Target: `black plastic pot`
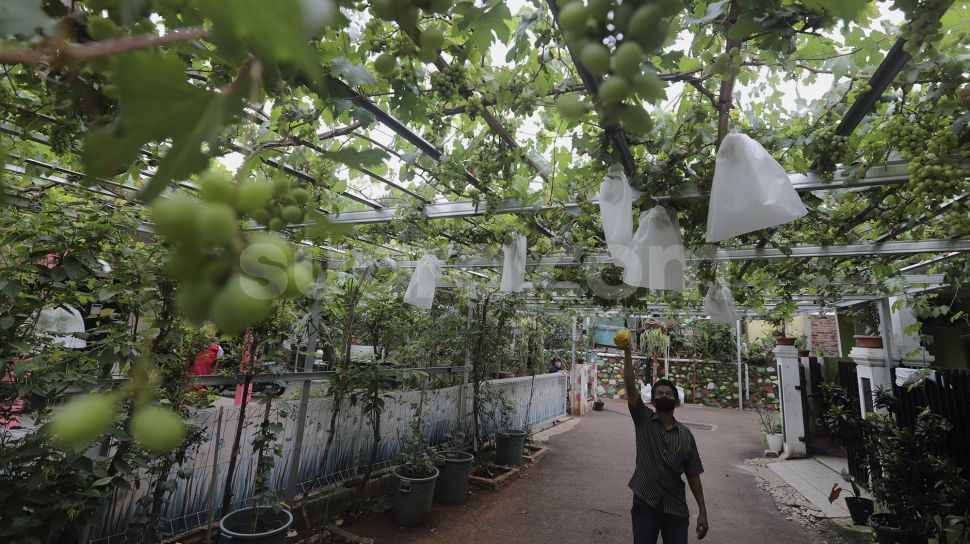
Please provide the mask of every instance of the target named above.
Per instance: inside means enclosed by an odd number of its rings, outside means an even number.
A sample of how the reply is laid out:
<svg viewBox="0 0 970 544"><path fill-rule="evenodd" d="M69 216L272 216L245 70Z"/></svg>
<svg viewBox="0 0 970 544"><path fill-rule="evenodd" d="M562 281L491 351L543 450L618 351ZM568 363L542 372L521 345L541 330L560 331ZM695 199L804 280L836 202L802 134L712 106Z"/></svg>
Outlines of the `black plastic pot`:
<svg viewBox="0 0 970 544"><path fill-rule="evenodd" d="M427 521L435 491L436 481L440 474L436 467L432 476L421 478L412 478L401 475L396 468L393 472L399 480L394 493L393 514L394 522L403 527L412 527Z"/></svg>
<svg viewBox="0 0 970 544"><path fill-rule="evenodd" d="M604 403L605 402L601 401L597 400L598 401L594 401L593 410L598 411L603 411Z"/></svg>
<svg viewBox="0 0 970 544"><path fill-rule="evenodd" d="M523 463L522 457L526 434L523 430L513 429L503 429L496 432L496 464L508 466L517 466Z"/></svg>
<svg viewBox="0 0 970 544"><path fill-rule="evenodd" d="M466 500L469 487L469 479L474 458L473 454L457 451L443 452L444 462L438 465L439 471L439 476L435 486L434 501L443 504L460 504Z"/></svg>
<svg viewBox="0 0 970 544"><path fill-rule="evenodd" d="M282 509L274 512L271 507L257 507L261 532L257 533L250 533L253 511L252 507L234 511L222 518L219 523L221 538L220 543L229 543L244 542L248 544L283 544L288 530L293 520L292 514L288 510Z"/></svg>
<svg viewBox="0 0 970 544"><path fill-rule="evenodd" d="M869 524L873 529L876 535L879 544L926 544L927 540L926 536L910 522L901 519L896 515L884 513L872 514L869 519Z"/></svg>
<svg viewBox="0 0 970 544"><path fill-rule="evenodd" d="M864 497L846 497L845 501L854 524L859 525L866 525L874 510L874 504L872 500Z"/></svg>

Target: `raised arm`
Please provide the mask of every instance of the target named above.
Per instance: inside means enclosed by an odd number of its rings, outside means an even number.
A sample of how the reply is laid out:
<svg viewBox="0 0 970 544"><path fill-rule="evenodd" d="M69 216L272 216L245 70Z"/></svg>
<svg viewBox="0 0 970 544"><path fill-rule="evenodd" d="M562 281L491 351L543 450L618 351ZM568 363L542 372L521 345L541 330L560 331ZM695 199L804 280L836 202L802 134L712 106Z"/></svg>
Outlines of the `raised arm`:
<svg viewBox="0 0 970 544"><path fill-rule="evenodd" d="M621 329L614 337L615 344L624 350L624 370L623 374L624 378L627 399L630 406L635 406L640 396L635 371L632 362L632 357L629 339L629 331L625 329Z"/></svg>

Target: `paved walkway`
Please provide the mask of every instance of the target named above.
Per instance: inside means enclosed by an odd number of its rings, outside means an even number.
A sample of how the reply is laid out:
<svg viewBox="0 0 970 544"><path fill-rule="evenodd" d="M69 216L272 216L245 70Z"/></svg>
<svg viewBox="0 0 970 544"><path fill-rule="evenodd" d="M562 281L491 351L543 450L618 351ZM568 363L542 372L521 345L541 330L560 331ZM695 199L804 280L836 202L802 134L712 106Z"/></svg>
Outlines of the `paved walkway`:
<svg viewBox="0 0 970 544"><path fill-rule="evenodd" d="M347 528L362 536L374 538L378 544L441 543L479 544L548 542L558 544L632 543L629 514L633 494L626 485L634 467L635 449L631 423L625 401L607 401L605 412L593 412L566 424L573 428L548 437L552 450L535 466L497 492L476 488L466 504L454 506L434 505L431 524L406 530L393 525L388 512L356 521ZM743 460L759 456L762 451L756 414L729 409L686 406L676 412L681 422L701 424L693 429L706 471L702 477L707 500L711 530L703 543L804 544L815 542L811 531L793 521L786 520L776 509L769 495L757 487L753 473ZM688 498L692 512L696 511L692 498Z"/></svg>

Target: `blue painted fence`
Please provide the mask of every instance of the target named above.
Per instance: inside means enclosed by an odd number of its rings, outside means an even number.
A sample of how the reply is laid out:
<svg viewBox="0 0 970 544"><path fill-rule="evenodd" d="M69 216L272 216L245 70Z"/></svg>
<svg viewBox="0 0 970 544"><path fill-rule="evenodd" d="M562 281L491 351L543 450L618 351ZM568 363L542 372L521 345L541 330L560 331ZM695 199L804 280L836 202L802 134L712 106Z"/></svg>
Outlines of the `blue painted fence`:
<svg viewBox="0 0 970 544"><path fill-rule="evenodd" d="M221 435L216 437L218 408L200 409L195 415L195 423L204 429L208 438L190 451L184 464L174 469L170 479L174 484L163 509L163 534L178 533L206 524L211 511L218 520L232 441L239 416L239 408L224 408ZM366 462L373 432L359 410L346 403L341 407L333 447L323 478L314 480L325 446L332 409L332 399L310 399L303 444L300 452L299 491L307 491L354 476L361 463ZM562 373L490 381L518 407L514 419L518 426L539 427L565 413L567 377ZM136 520L144 514L153 481L147 476L132 482L130 490L117 490L99 510L90 542L96 544L139 543L142 537ZM422 394L418 391L389 393L381 423L381 439L375 470L392 465L401 445L401 439L408 434ZM424 392L422 433L433 446L445 443L457 427L459 386ZM253 494L255 455L250 444L264 413L265 406L255 399L246 413L234 481L234 509L247 506ZM272 485L282 497L294 455L297 402L290 402L289 408L273 405L270 418L285 425L281 438L283 451L271 476ZM467 385L462 412L462 429L469 434L472 424L472 388ZM501 419L501 412L496 412L494 421L486 423L486 429L493 432L495 423ZM213 459L217 440L219 444L219 459ZM175 472L181 469L189 478L178 478ZM209 494L214 471L215 492Z"/></svg>

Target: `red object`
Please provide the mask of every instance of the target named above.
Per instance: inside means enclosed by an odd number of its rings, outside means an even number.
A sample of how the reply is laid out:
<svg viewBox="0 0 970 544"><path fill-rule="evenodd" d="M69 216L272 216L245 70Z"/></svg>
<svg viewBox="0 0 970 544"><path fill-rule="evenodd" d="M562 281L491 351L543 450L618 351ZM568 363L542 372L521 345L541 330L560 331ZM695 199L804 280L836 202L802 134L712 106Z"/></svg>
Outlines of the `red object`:
<svg viewBox="0 0 970 544"><path fill-rule="evenodd" d="M192 365L187 369L187 375L198 376L211 375L215 366L215 362L220 346L216 343L212 343L198 355Z"/></svg>

